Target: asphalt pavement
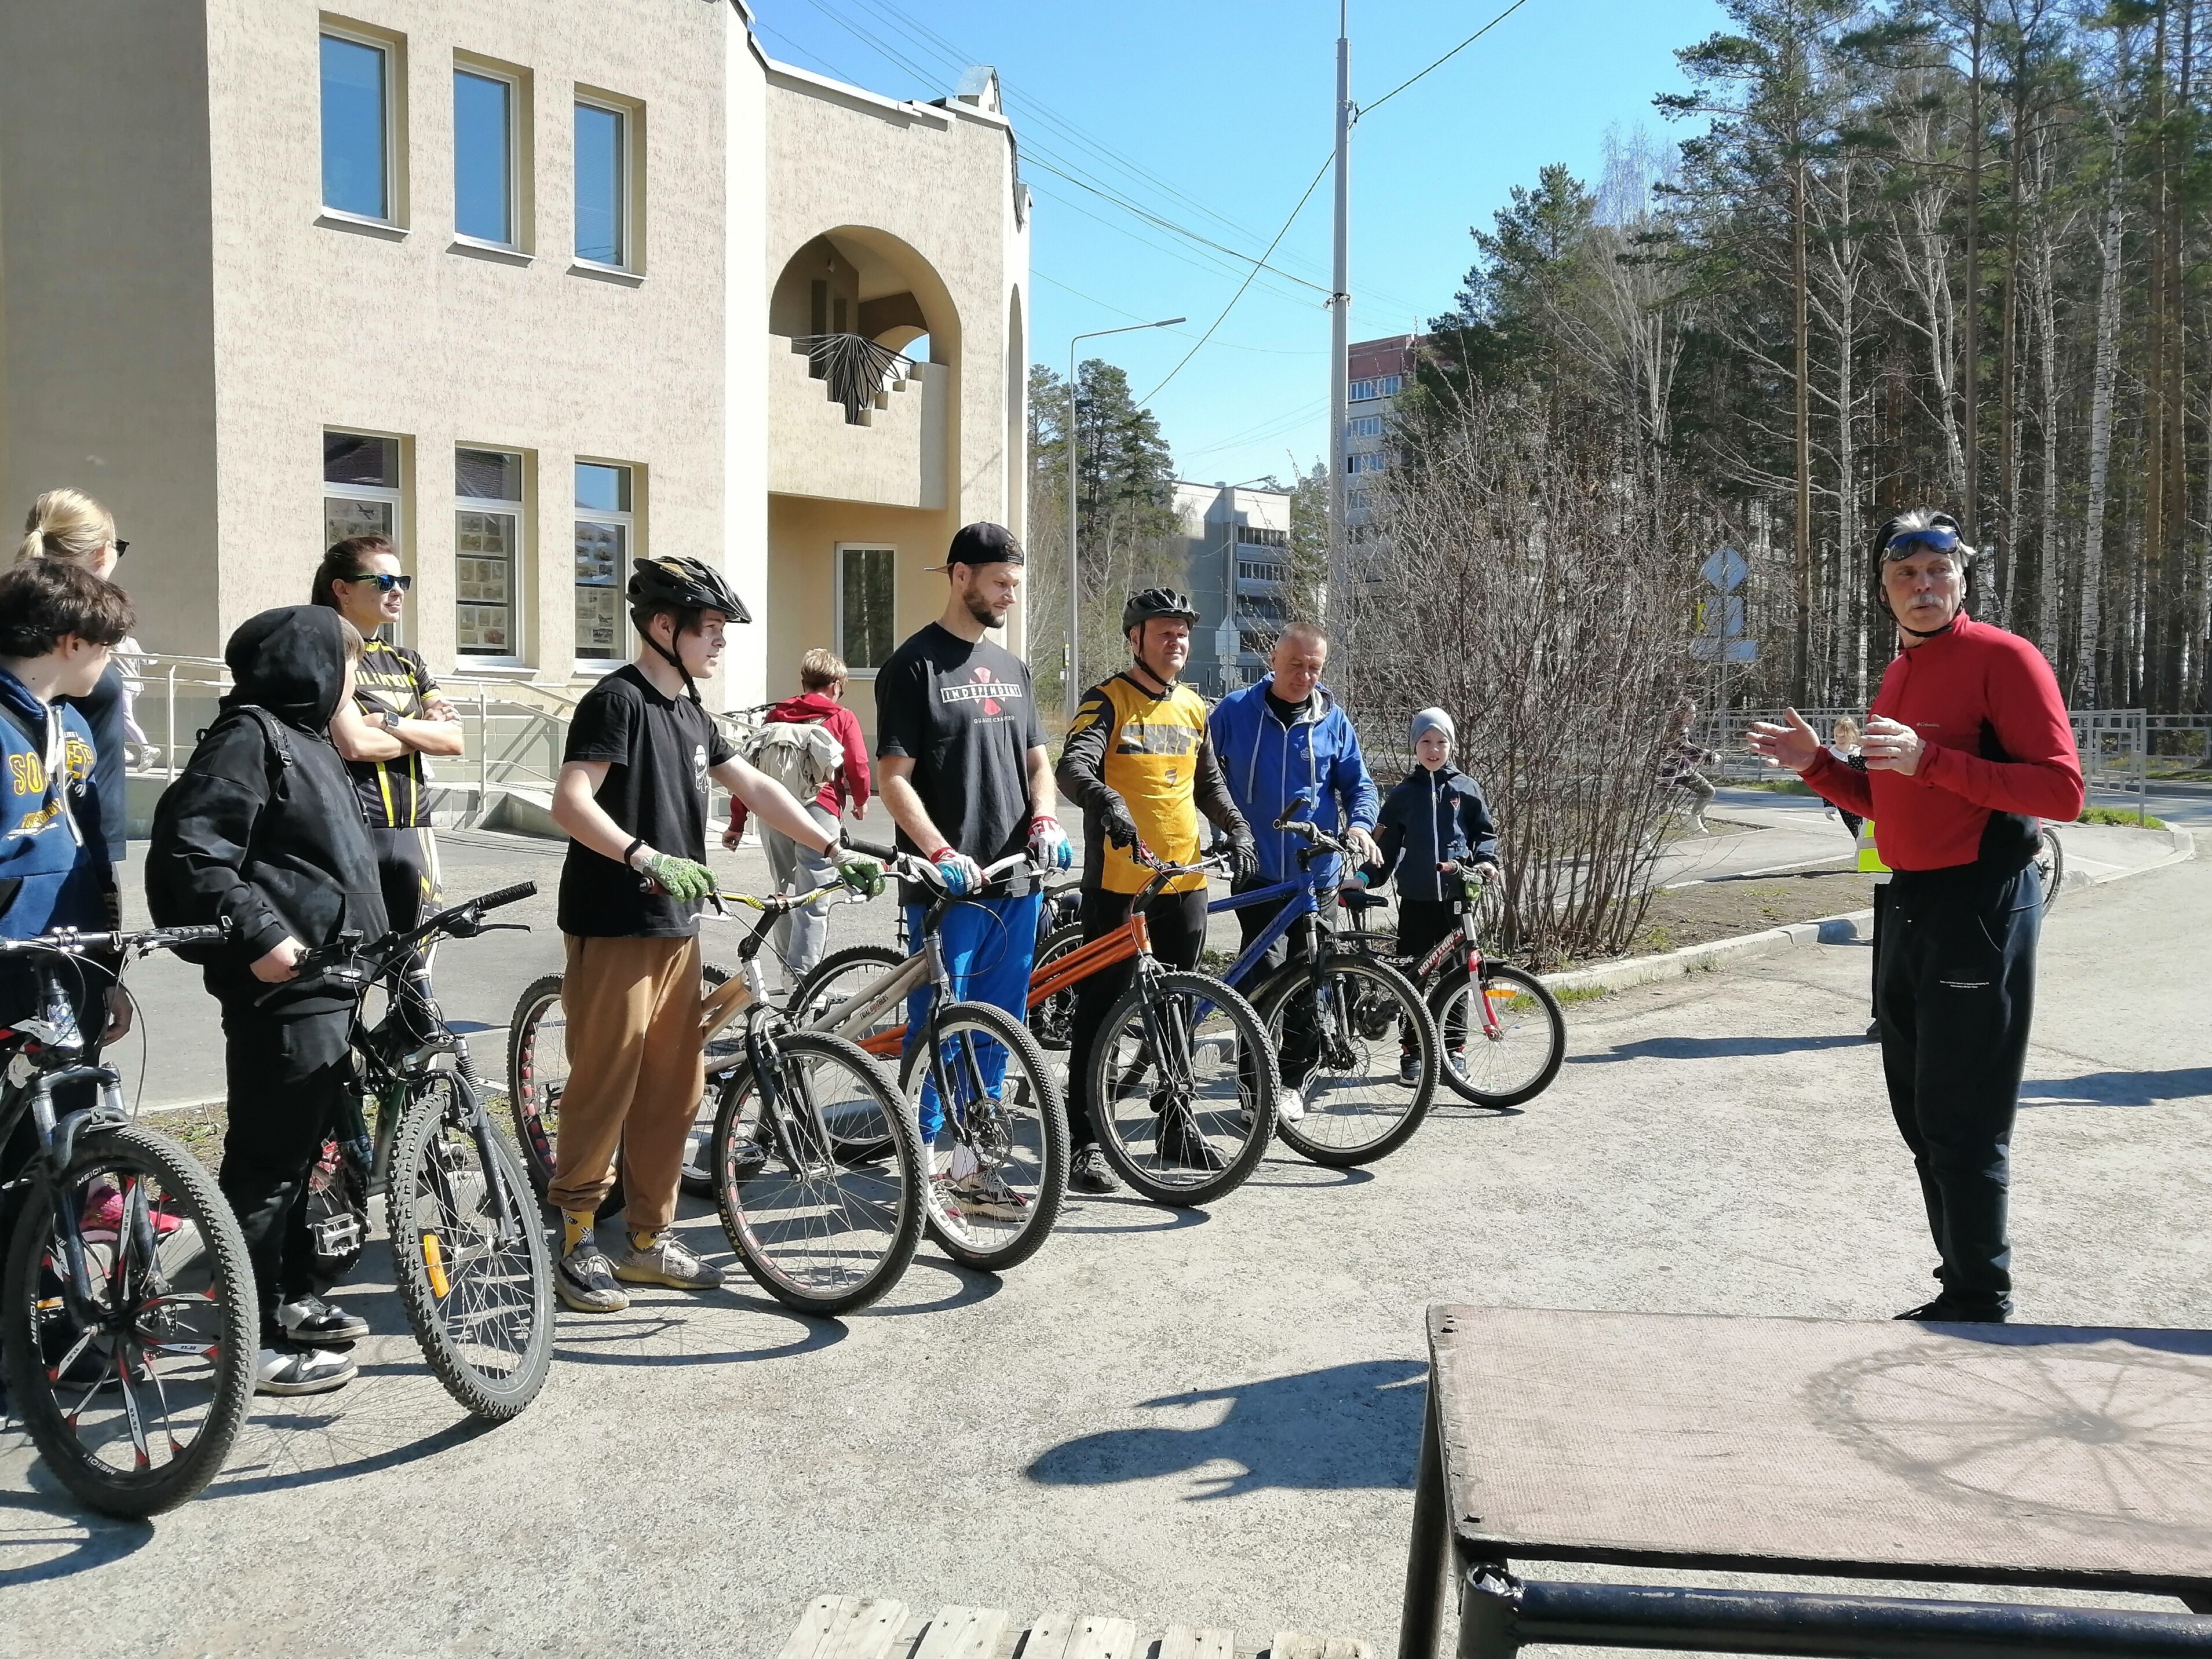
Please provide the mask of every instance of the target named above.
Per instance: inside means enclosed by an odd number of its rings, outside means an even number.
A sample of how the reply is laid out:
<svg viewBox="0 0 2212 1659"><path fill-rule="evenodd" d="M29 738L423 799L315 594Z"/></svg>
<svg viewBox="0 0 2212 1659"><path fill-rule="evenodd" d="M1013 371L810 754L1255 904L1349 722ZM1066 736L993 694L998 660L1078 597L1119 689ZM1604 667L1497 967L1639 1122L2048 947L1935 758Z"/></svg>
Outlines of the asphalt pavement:
<svg viewBox="0 0 2212 1659"><path fill-rule="evenodd" d="M743 1278L708 1211L688 1202L681 1226L733 1275L713 1297L647 1291L621 1316L562 1316L557 1361L544 1394L515 1424L478 1431L429 1378L401 1319L380 1246L341 1295L374 1324L358 1382L334 1396L258 1403L228 1468L201 1499L148 1527L85 1520L20 1442L0 1437L0 1655L774 1653L810 1598L829 1590L1013 1608L1073 1607L1145 1620L1328 1632L1394 1643L1422 1389L1422 1310L1432 1302L1881 1319L1929 1294L1931 1251L1864 1031L1867 951L1818 945L1570 1008L1571 1058L1554 1087L1516 1115L1443 1107L1401 1153L1368 1170L1332 1173L1279 1154L1212 1212L1173 1213L1125 1199L1073 1201L1043 1251L1002 1279L957 1270L929 1246L878 1307L838 1323L784 1312ZM2212 1044L2202 1013L2212 952L2212 865L2196 860L2068 896L2050 917L2017 1150L2014 1218L2021 1318L2039 1322L2203 1328L2212 1322ZM441 986L455 1007L495 1019L555 947L543 933L447 948ZM485 884L558 867L501 843L483 848Z"/></svg>

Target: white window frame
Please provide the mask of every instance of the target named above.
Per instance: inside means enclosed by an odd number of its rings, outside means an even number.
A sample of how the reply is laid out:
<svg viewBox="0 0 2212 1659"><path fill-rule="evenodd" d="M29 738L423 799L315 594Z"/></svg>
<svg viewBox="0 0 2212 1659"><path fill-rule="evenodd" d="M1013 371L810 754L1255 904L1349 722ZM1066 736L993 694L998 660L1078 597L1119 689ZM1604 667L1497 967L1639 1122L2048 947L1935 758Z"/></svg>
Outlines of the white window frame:
<svg viewBox="0 0 2212 1659"><path fill-rule="evenodd" d="M848 552L881 552L890 556L892 574L893 634L896 631L896 619L898 585L896 546L881 542L836 543L833 562L833 647L840 657L848 662L851 679L873 681L878 669L853 664L845 637L844 575Z"/></svg>
<svg viewBox="0 0 2212 1659"><path fill-rule="evenodd" d="M634 463L610 461L579 456L572 465L612 467L627 475L632 507L627 512L584 507L580 501L574 504L574 520L619 526L624 531L625 561L640 556L637 528L640 466ZM582 656L580 644L575 644L573 659L577 672L592 676L618 667L628 659L622 647L620 620L627 607L620 602L628 578L627 563L617 569L612 591L617 595L617 634L616 647L608 658ZM569 567L572 592L581 586L574 580L574 550L572 533ZM574 621L572 596L571 628L573 642Z"/></svg>
<svg viewBox="0 0 2212 1659"><path fill-rule="evenodd" d="M1382 433L1382 418L1380 415L1352 416L1347 421L1347 438L1379 438Z"/></svg>
<svg viewBox="0 0 2212 1659"><path fill-rule="evenodd" d="M398 82L404 68L400 42L358 27L325 18L318 27L318 213L328 221L386 230L404 231L404 191L401 173L400 125L401 90ZM383 143L383 179L386 210L383 216L365 215L321 201L321 68L319 41L326 36L377 51L384 58L382 123Z"/></svg>
<svg viewBox="0 0 2212 1659"><path fill-rule="evenodd" d="M635 153L640 107L611 95L593 95L579 88L573 95L570 129L571 219L569 241L572 269L582 271L635 276L641 273L639 243L641 225ZM621 239L618 260L611 263L586 258L576 251L578 234L575 186L580 162L575 149L574 107L589 107L615 116L620 123L616 173L622 195L617 216Z"/></svg>
<svg viewBox="0 0 2212 1659"><path fill-rule="evenodd" d="M526 83L520 72L479 59L457 55L451 69L455 81L464 74L504 84L507 89L507 239L500 241L462 231L459 225L459 148L458 120L454 123L453 169L453 230L455 241L465 246L519 255L526 252L524 187L526 181L525 165L528 98ZM449 86L449 92L457 93L457 87Z"/></svg>
<svg viewBox="0 0 2212 1659"><path fill-rule="evenodd" d="M526 576L531 537L526 499L530 491L528 453L493 444L460 442L454 445L451 454L455 472L454 518L453 528L455 568L455 654L457 662L482 665L524 665ZM516 524L508 585L509 648L504 653L467 650L459 641L458 609L467 601L459 597L458 558L482 555L463 553L459 546L459 515L464 512L510 514ZM465 496L459 493L459 453L464 449L509 456L516 461L524 499L507 501Z"/></svg>
<svg viewBox="0 0 2212 1659"><path fill-rule="evenodd" d="M1403 374L1394 374L1386 375L1364 377L1352 381L1347 392L1347 401L1371 401L1396 397L1403 389Z"/></svg>

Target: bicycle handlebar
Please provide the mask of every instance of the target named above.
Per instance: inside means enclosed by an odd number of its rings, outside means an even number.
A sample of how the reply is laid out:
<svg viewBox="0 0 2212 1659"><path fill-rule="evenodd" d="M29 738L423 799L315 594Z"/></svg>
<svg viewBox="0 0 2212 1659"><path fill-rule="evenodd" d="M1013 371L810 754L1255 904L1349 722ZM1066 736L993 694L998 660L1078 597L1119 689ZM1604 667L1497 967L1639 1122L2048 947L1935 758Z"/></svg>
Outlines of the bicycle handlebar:
<svg viewBox="0 0 2212 1659"><path fill-rule="evenodd" d="M213 925L112 932L88 933L71 928L58 929L30 939L0 939L0 956L23 954L78 955L92 951L137 952L143 956L156 950L199 944L221 942L228 937L230 930L228 922Z"/></svg>
<svg viewBox="0 0 2212 1659"><path fill-rule="evenodd" d="M340 981L358 995L409 951L441 932L459 938L474 937L484 931L483 914L532 897L538 890L536 882L526 881L488 893L446 909L405 931L393 931L368 942L356 934L342 935L337 941L302 952L292 979L276 982L257 1001L313 978Z"/></svg>
<svg viewBox="0 0 2212 1659"><path fill-rule="evenodd" d="M842 844L851 851L881 860L902 879L927 887L945 896L974 897L978 894L951 895L947 892L941 871L932 860L884 845L863 842L846 836ZM1050 867L1032 863L1026 851L1012 854L981 868L985 886L1018 872L1039 879L1053 872Z"/></svg>

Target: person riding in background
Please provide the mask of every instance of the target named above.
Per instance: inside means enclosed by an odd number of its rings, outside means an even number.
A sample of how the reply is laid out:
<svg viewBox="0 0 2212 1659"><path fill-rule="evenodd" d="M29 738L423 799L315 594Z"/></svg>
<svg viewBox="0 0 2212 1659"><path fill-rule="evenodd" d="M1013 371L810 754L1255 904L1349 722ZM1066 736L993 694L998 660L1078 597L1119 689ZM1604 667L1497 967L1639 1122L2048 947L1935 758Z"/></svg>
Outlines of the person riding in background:
<svg viewBox="0 0 2212 1659"><path fill-rule="evenodd" d="M1194 690L1178 683L1198 613L1187 597L1167 588L1149 588L1129 597L1121 617L1132 665L1087 691L1069 727L1055 779L1062 793L1083 808L1086 842L1081 917L1086 943L1112 933L1127 921L1136 896L1154 873L1139 853L1168 865L1194 863L1206 849L1200 813L1229 836L1235 878L1249 878L1257 863L1253 834L1229 792L1208 733L1206 705ZM1090 1056L1106 1015L1133 979L1134 966L1126 963L1093 974L1079 981L1069 1054L1069 1115L1073 1154L1069 1185L1079 1192L1103 1194L1119 1187L1100 1152L1089 1092ZM1194 969L1206 933L1207 880L1202 872L1175 877L1143 904L1153 955L1176 969ZM1158 1144L1166 1160L1206 1170L1224 1167L1221 1157L1199 1135L1185 1112L1182 1121L1160 1125Z"/></svg>
<svg viewBox="0 0 2212 1659"><path fill-rule="evenodd" d="M1297 856L1307 843L1274 823L1302 795L1307 802L1292 815L1328 832L1340 831L1359 868L1381 863L1382 854L1370 833L1378 818L1379 799L1351 721L1320 681L1329 651L1328 635L1317 624L1297 622L1285 629L1271 655L1271 672L1253 686L1230 693L1213 707L1207 726L1233 799L1256 834L1257 870L1238 889L1247 890L1304 878ZM1304 1116L1303 1091L1320 1051L1309 1005L1294 1003L1284 1042L1279 1117L1295 1122ZM1293 924L1265 955L1264 972L1307 951L1315 919L1308 916ZM1316 896L1323 919L1334 921L1337 886L1353 878L1331 854L1314 863L1326 884ZM1236 911L1247 947L1290 899Z"/></svg>
<svg viewBox="0 0 2212 1659"><path fill-rule="evenodd" d="M1702 836L1711 834L1705 815L1717 795L1715 787L1697 769L1719 764L1720 754L1695 742L1690 738L1698 713L1695 702L1684 697L1673 712L1674 732L1661 758L1660 773L1662 780L1691 797L1686 828L1688 835Z"/></svg>
<svg viewBox="0 0 2212 1659"><path fill-rule="evenodd" d="M832 834L839 830L841 808L848 801L855 821L865 820L871 794L871 781L864 736L857 717L842 703L849 672L845 660L824 647L813 647L799 660L801 694L772 705L749 761L804 801L815 821ZM771 939L793 985L818 963L827 950L829 902L826 898L775 921ZM836 879L830 862L770 827L762 835L774 887L781 894L813 890ZM733 794L722 846L733 850L742 838L749 814L742 799ZM822 778L817 788L803 793L795 783Z"/></svg>
<svg viewBox="0 0 2212 1659"><path fill-rule="evenodd" d="M562 1218L562 1249L554 1278L562 1303L579 1313L612 1313L629 1306L617 1281L706 1291L721 1284L721 1271L698 1257L671 1231L687 1139L704 1086L697 909L715 884L705 863L710 777L744 800L766 824L836 860L840 878L861 893L880 892L883 872L876 861L840 853L836 834L819 826L781 787L744 763L700 702L695 681L715 672L729 623L750 623L750 612L718 571L694 557L637 558L626 592L639 642L634 660L602 678L576 706L555 789L551 816L569 838L556 908L565 960L562 992L571 1066L556 1130L556 1167L546 1196ZM611 1261L596 1244L593 1218L614 1182L620 1152L628 1247Z"/></svg>
<svg viewBox="0 0 2212 1659"><path fill-rule="evenodd" d="M435 908L441 885L422 762L425 756L460 757L465 748L459 719L418 653L386 639L385 630L398 624L411 581L387 538L367 534L340 540L327 550L310 589L313 603L335 610L362 635L364 643L353 696L331 718L331 739L349 765L375 852L389 926L398 930L412 928ZM427 960L416 951L403 964L398 988L398 1006L415 1036L426 1037L438 1026Z"/></svg>
<svg viewBox="0 0 2212 1659"><path fill-rule="evenodd" d="M2043 818L2072 821L2084 805L2083 779L2067 711L2050 665L2031 642L1966 614L1966 581L1973 555L1950 515L1916 510L1887 520L1875 538L1875 599L1898 627L1902 647L1886 671L1863 738L1863 774L1836 758L1794 708L1782 723L1754 723L1748 741L1771 764L1790 768L1823 799L1872 820L1880 858L1893 872L1877 963L1877 1021L1892 1112L1913 1158L1939 1262L1937 1297L1898 1316L1900 1319L2002 1322L2013 1306L2008 1231L2009 1147L2031 1021L2042 891L2033 866Z"/></svg>
<svg viewBox="0 0 2212 1659"><path fill-rule="evenodd" d="M971 896L983 885L982 866L1022 853L1046 869L1067 869L1073 852L1059 822L1050 759L1027 666L989 635L1002 628L1023 585L1026 554L1009 531L997 524L973 523L955 534L943 567L949 589L944 614L902 642L877 673L879 789L897 828L897 848L934 863L947 893ZM1018 876L996 896L954 904L945 908L937 933L955 1000L988 1002L1024 1021L1042 893L1033 882ZM941 1166L935 1146L945 1118L933 1083L924 1084L919 1121L939 1206L951 1212L1018 1218L1024 1200L977 1166L972 1150L957 1140ZM910 938L919 941L933 893L917 884L902 882L900 897ZM983 1085L996 1096L1008 1061L1003 1047L985 1038L976 1043ZM926 984L908 1000L908 1048L923 1030L933 993Z"/></svg>
<svg viewBox="0 0 2212 1659"><path fill-rule="evenodd" d="M1496 830L1477 781L1450 763L1456 732L1448 712L1431 707L1413 715L1408 736L1417 764L1383 802L1377 829L1382 867L1361 876L1370 887L1395 878L1399 895L1398 949L1400 954L1422 959L1439 939L1459 930L1458 901L1470 876L1483 880L1498 871ZM1401 1082L1411 1087L1420 1082L1420 1061L1412 1030L1401 1027ZM1450 1062L1463 1070L1466 1031L1461 1029L1443 1033Z"/></svg>
<svg viewBox="0 0 2212 1659"><path fill-rule="evenodd" d="M372 940L389 930L376 859L353 779L327 734L335 713L350 701L361 635L333 609L309 605L266 611L241 624L225 646L234 684L183 770L157 803L144 872L149 909L159 926L230 924L230 939L203 957L205 988L220 1002L225 1042L227 1127L219 1185L239 1220L262 1304L258 1389L287 1395L343 1387L356 1372L344 1350L368 1333L367 1322L319 1298L307 1231L307 1181L325 1137L338 1131L356 1075L349 1050L356 998L316 978L297 984L300 957L350 932Z"/></svg>

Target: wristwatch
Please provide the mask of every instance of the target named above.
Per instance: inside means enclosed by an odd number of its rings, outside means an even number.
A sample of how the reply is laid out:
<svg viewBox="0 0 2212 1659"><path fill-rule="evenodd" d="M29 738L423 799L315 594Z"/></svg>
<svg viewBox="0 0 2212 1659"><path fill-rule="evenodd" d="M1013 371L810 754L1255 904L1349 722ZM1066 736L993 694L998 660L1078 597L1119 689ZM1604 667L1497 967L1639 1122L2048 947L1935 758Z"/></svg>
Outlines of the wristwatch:
<svg viewBox="0 0 2212 1659"><path fill-rule="evenodd" d="M380 719L383 727L387 732L395 733L398 731L401 723L400 717L395 713L386 711L381 714Z"/></svg>

